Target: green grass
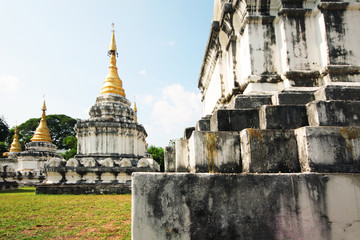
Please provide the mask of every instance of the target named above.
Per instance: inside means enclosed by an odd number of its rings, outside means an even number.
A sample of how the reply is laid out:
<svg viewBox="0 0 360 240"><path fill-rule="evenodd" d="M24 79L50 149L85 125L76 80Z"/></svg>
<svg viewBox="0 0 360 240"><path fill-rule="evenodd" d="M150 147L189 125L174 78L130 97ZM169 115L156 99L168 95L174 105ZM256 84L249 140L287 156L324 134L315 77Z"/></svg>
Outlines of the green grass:
<svg viewBox="0 0 360 240"><path fill-rule="evenodd" d="M0 239L131 239L131 195L35 195L35 188L22 188L17 190L4 192L0 192Z"/></svg>

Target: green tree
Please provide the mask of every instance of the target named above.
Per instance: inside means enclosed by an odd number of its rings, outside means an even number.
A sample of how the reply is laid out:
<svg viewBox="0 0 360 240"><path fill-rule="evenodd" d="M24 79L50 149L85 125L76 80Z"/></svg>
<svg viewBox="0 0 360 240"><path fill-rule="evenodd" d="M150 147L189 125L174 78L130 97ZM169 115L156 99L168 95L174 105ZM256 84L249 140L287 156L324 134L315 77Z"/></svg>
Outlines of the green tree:
<svg viewBox="0 0 360 240"><path fill-rule="evenodd" d="M8 151L8 145L4 142L0 142L0 159L3 155L3 153Z"/></svg>
<svg viewBox="0 0 360 240"><path fill-rule="evenodd" d="M9 133L9 127L5 120L3 116L0 116L0 142L4 142L6 139Z"/></svg>
<svg viewBox="0 0 360 240"><path fill-rule="evenodd" d="M73 136L68 136L63 138L63 143L69 150L66 151L65 154L62 154L65 159L68 160L76 155L77 151L77 138Z"/></svg>
<svg viewBox="0 0 360 240"><path fill-rule="evenodd" d="M0 116L0 157L2 157L3 153L8 151L8 147L9 145L6 141L9 134L9 127L5 120L3 116Z"/></svg>
<svg viewBox="0 0 360 240"><path fill-rule="evenodd" d="M156 147L152 145L148 148L148 153L150 153L151 154L153 159L160 165L160 170L163 171L164 171L164 149L160 147Z"/></svg>

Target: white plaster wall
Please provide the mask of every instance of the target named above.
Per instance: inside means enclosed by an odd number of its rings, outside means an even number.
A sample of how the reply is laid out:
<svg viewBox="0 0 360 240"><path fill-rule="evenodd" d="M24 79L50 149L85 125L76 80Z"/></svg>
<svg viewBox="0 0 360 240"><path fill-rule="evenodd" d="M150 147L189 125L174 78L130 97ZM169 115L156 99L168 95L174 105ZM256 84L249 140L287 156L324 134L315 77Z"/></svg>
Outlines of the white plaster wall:
<svg viewBox="0 0 360 240"><path fill-rule="evenodd" d="M233 49L233 45L231 42L228 50L225 55L225 64L224 69L226 69L226 73L224 76L223 83L224 81L224 87L225 93L224 91L225 96L232 93L232 89L234 88L234 74L233 67L234 69L233 59L233 55L232 53Z"/></svg>
<svg viewBox="0 0 360 240"><path fill-rule="evenodd" d="M96 136L94 133L82 136L78 136L79 146L82 146L77 149L80 149L79 154L88 154L101 153L106 154L110 153L129 154L141 155L142 157L145 153L145 143L143 143L144 139L143 137L138 138L138 131L126 130L121 130L119 134L110 133L106 133L106 129L104 129L103 133Z"/></svg>
<svg viewBox="0 0 360 240"><path fill-rule="evenodd" d="M251 67L250 56L249 41L248 26L246 26L242 35L237 38L237 42L238 50L236 57L236 60L238 64L236 66L236 74L238 77L237 81L238 81L241 86L246 84L248 82L248 78L251 74Z"/></svg>
<svg viewBox="0 0 360 240"><path fill-rule="evenodd" d="M206 115L211 114L216 104L217 100L221 98L221 85L219 67L218 61L217 61L213 74L212 74L210 82L207 90L204 97L203 106L203 114Z"/></svg>
<svg viewBox="0 0 360 240"><path fill-rule="evenodd" d="M312 51L317 51L319 56L319 66L321 70L329 64L328 52L328 48L326 38L326 31L324 19L324 16L320 12L315 15L314 20L315 28L314 26L315 31L314 35L315 34L317 42L317 46L313 46L314 50Z"/></svg>
<svg viewBox="0 0 360 240"><path fill-rule="evenodd" d="M345 40L344 44L345 48L349 53L347 63L355 65L360 66L360 33L359 29L360 19L360 8L357 4L357 8L349 10L346 11L344 17L345 21L344 22L345 27L346 25L345 36Z"/></svg>
<svg viewBox="0 0 360 240"><path fill-rule="evenodd" d="M285 31L284 26L284 22L282 18L277 18L277 19L274 23L276 42L277 47L276 51L279 57L279 62L278 60L275 64L277 67L279 74L282 75L289 70L289 68L287 58L287 45Z"/></svg>

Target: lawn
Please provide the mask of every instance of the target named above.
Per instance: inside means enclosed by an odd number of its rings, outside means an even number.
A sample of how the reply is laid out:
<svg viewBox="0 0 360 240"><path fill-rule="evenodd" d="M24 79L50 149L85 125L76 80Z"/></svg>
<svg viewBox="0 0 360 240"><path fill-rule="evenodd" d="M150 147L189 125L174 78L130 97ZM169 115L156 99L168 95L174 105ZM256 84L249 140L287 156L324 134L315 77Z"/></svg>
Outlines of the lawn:
<svg viewBox="0 0 360 240"><path fill-rule="evenodd" d="M22 188L14 191L0 192L0 239L131 239L131 195L35 195L35 188Z"/></svg>

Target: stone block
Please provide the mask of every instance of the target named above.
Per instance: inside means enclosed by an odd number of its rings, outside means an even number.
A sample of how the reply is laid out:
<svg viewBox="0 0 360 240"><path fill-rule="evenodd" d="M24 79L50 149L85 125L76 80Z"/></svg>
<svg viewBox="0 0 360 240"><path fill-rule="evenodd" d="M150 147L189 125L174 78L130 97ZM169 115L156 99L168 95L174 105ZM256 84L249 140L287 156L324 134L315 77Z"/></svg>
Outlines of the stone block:
<svg viewBox="0 0 360 240"><path fill-rule="evenodd" d="M251 109L258 108L263 105L268 105L272 104L271 95L238 95L229 103L228 108L233 109Z"/></svg>
<svg viewBox="0 0 360 240"><path fill-rule="evenodd" d="M357 85L353 84L349 84L345 85L328 85L321 88L315 92L315 99L324 101L329 100L345 100L356 101L360 101L360 87L357 83Z"/></svg>
<svg viewBox="0 0 360 240"><path fill-rule="evenodd" d="M111 183L115 181L116 179L116 177L114 173L110 172L103 172L101 175L101 179L102 183Z"/></svg>
<svg viewBox="0 0 360 240"><path fill-rule="evenodd" d="M180 138L182 139L177 139L175 143L175 164L176 172L189 172L190 166L189 158L188 145L188 140L186 139Z"/></svg>
<svg viewBox="0 0 360 240"><path fill-rule="evenodd" d="M195 129L195 127L188 127L190 128L185 128L184 135L184 139L188 139L192 136L191 135Z"/></svg>
<svg viewBox="0 0 360 240"><path fill-rule="evenodd" d="M234 173L242 171L241 162L240 145L239 132L201 132L195 131L189 141L190 163L190 172L211 172Z"/></svg>
<svg viewBox="0 0 360 240"><path fill-rule="evenodd" d="M131 181L131 176L130 174L121 172L122 173L118 173L117 177L116 175L116 180L120 183L125 183Z"/></svg>
<svg viewBox="0 0 360 240"><path fill-rule="evenodd" d="M284 91L277 93L272 96L272 103L275 105L297 105L306 104L310 102L315 100L314 91Z"/></svg>
<svg viewBox="0 0 360 240"><path fill-rule="evenodd" d="M298 144L299 159L302 171L305 172L339 172L360 173L360 127L301 127L303 128L296 129L295 132Z"/></svg>
<svg viewBox="0 0 360 240"><path fill-rule="evenodd" d="M15 181L6 181L0 180L0 191L3 191L14 190L18 189L18 183Z"/></svg>
<svg viewBox="0 0 360 240"><path fill-rule="evenodd" d="M315 101L307 104L307 111L309 123L310 126L360 126L360 101Z"/></svg>
<svg viewBox="0 0 360 240"><path fill-rule="evenodd" d="M210 131L210 121L211 115L208 115L202 118L197 122L196 129L198 131Z"/></svg>
<svg viewBox="0 0 360 240"><path fill-rule="evenodd" d="M240 132L241 146L241 155L243 172L274 173L280 172L284 173L299 172L301 171L298 157L296 137L293 130L272 130L250 129L245 129Z"/></svg>
<svg viewBox="0 0 360 240"><path fill-rule="evenodd" d="M360 232L360 226L358 209L360 196L360 174L234 174L142 173L134 173L132 184L132 240L155 239L315 239L319 240L338 239L358 239Z"/></svg>
<svg viewBox="0 0 360 240"><path fill-rule="evenodd" d="M306 105L283 105L273 106L265 105L259 108L260 128L263 129L295 129L304 126L308 126L308 121L306 109Z"/></svg>
<svg viewBox="0 0 360 240"><path fill-rule="evenodd" d="M166 146L164 150L164 171L167 172L175 172L175 146Z"/></svg>
<svg viewBox="0 0 360 240"><path fill-rule="evenodd" d="M81 181L81 175L75 171L67 170L69 171L66 171L65 175L67 185L68 184L72 184L77 183Z"/></svg>
<svg viewBox="0 0 360 240"><path fill-rule="evenodd" d="M245 128L259 128L259 115L258 110L254 109L244 110L236 110L218 109L212 116L210 122L210 131L240 131Z"/></svg>

